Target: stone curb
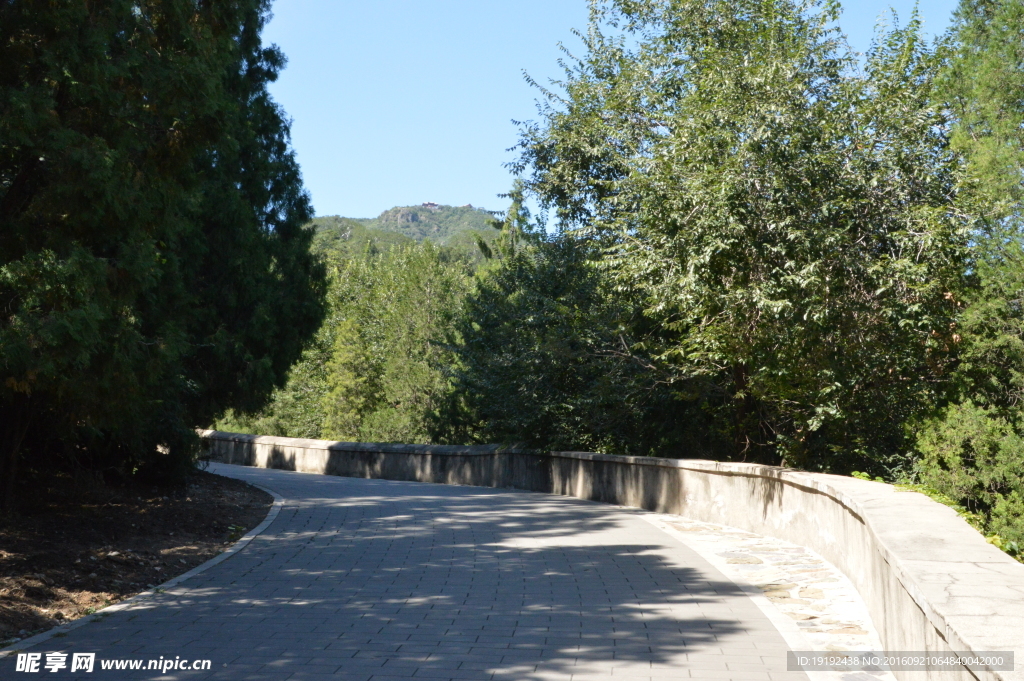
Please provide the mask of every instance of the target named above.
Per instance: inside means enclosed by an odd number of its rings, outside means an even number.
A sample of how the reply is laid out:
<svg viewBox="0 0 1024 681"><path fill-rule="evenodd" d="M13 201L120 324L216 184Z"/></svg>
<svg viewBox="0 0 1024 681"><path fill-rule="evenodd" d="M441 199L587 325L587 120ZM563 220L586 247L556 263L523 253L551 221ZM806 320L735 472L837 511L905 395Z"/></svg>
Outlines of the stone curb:
<svg viewBox="0 0 1024 681"><path fill-rule="evenodd" d="M248 484L272 495L274 501L265 519L258 525L223 552L190 570L161 584L92 614L53 628L39 634L18 641L0 649L0 660L26 648L66 634L89 623L100 621L111 614L144 603L153 597L172 588L226 560L243 549L256 537L263 533L277 517L284 499L276 492L261 485L245 481Z"/></svg>

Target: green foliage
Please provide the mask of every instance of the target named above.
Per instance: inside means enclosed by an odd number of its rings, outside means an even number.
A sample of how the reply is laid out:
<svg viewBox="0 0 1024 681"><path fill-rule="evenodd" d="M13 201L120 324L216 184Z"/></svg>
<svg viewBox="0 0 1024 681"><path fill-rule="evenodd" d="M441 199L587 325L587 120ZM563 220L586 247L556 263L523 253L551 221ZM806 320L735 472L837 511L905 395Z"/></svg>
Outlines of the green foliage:
<svg viewBox="0 0 1024 681"><path fill-rule="evenodd" d="M946 404L927 417L913 424L918 452L917 476L925 485L945 495L978 516L978 529L997 538L992 542L1015 556L1022 555L1017 547L1024 546L1024 416L1020 403L1024 388L1024 314L1020 302L1024 296L1024 272L1021 268L1021 242L1016 239L1001 239L1001 244L982 236L976 248L985 256L978 259L978 287L967 295L959 322L959 363L951 377Z"/></svg>
<svg viewBox="0 0 1024 681"><path fill-rule="evenodd" d="M9 505L20 453L126 475L142 468L164 476L188 466L196 441L193 429L227 407L256 409L282 377L322 318L323 271L308 251L312 233L301 229L311 213L288 142L287 124L265 88L285 62L280 52L261 46L259 34L268 14L266 1L233 0L220 3L76 3L21 2L0 4L0 197L0 394L0 438Z"/></svg>
<svg viewBox="0 0 1024 681"><path fill-rule="evenodd" d="M919 447L924 456L922 463L924 482L953 499L969 499L987 495L999 494L1000 490L1012 486L1014 477L1020 477L1019 463L1014 465L1024 442L1016 434L1010 423L986 409L967 402L951 405L938 417L921 429Z"/></svg>
<svg viewBox="0 0 1024 681"><path fill-rule="evenodd" d="M957 329L958 361L946 398L932 414L916 425L919 480L976 514L978 528L990 536L992 543L1019 557L1024 541L1024 415L1021 408L1024 385L1024 230L1022 207L1024 168L1024 39L1024 2L964 0L956 13L954 24L944 39L939 95L955 118L951 142L967 161L961 201L970 202L985 220L973 236L975 286L964 292Z"/></svg>
<svg viewBox="0 0 1024 681"><path fill-rule="evenodd" d="M320 329L315 337L289 372L286 385L275 389L267 405L255 413L245 413L229 409L215 422L214 427L223 431L287 437L320 438L323 421L323 397L326 391L331 353L329 328L325 326Z"/></svg>
<svg viewBox="0 0 1024 681"><path fill-rule="evenodd" d="M325 415L327 425L334 424L335 430L325 429L327 438L393 442L430 443L429 422L449 384L442 368L450 364L444 348L437 343L458 313L470 281L471 267L465 259L427 242L414 247L393 249L375 258L355 259L344 263L336 273L335 309L341 332L336 336L332 361L340 369L331 376L330 395L358 396L354 399L329 401Z"/></svg>
<svg viewBox="0 0 1024 681"><path fill-rule="evenodd" d="M635 296L660 332L629 352L672 368L673 381L694 386L692 411L700 400L733 442L732 456L817 469L847 469L855 466L898 467L905 446L904 421L931 403L949 365L956 308L952 295L963 287L971 218L955 206L957 159L947 146L945 118L931 103L935 62L917 34L917 22L881 37L862 74L855 71L835 29L836 7L784 1L696 2L595 2L583 57L569 63L561 94L547 91L541 122L524 128L518 170L527 173L527 189L553 210L562 231L592 238L615 290Z"/></svg>
<svg viewBox="0 0 1024 681"><path fill-rule="evenodd" d="M966 194L986 217L974 238L976 287L965 292L959 330L963 338L953 400L978 404L995 418L1020 422L1020 402L1024 392L1024 309L1021 304L1024 295L1024 183L1024 84L1024 2L964 0L957 11L953 27L945 39L940 93L956 117L952 141L967 160Z"/></svg>
<svg viewBox="0 0 1024 681"><path fill-rule="evenodd" d="M972 190L983 197L989 218L1015 231L1021 228L1024 181L1022 157L1024 153L1024 98L1021 94L1024 82L1024 4L1018 0L962 0L955 14L953 25L945 37L942 51L945 63L940 82L942 98L957 121L952 139L953 145L967 157L973 181Z"/></svg>
<svg viewBox="0 0 1024 681"><path fill-rule="evenodd" d="M373 248L339 258L344 249L335 249L328 299L331 311L315 342L295 367L287 384L276 392L269 406L252 418L229 413L216 427L240 432L353 441L430 443L437 411L450 386L445 370L451 363L450 352L440 343L458 314L471 281L472 266L465 256L426 242L419 244L391 246L380 251Z"/></svg>
<svg viewBox="0 0 1024 681"><path fill-rule="evenodd" d="M938 415L924 423L918 437L918 448L922 455L919 465L920 479L925 484L984 517L985 531L1024 545L1024 439L1020 434L1020 427L995 414L990 410L965 401L951 405Z"/></svg>
<svg viewBox="0 0 1024 681"><path fill-rule="evenodd" d="M369 221L329 216L314 219L309 225L315 232L313 247L315 253L334 258L345 258L358 256L367 252L378 253L394 246L415 244L414 239L401 233L381 230L367 225Z"/></svg>
<svg viewBox="0 0 1024 681"><path fill-rule="evenodd" d="M453 333L457 361L453 372L455 383L442 421L447 428L439 438L451 442L499 442L539 448L644 455L715 457L715 442L702 412L687 409L676 386L668 385L664 369L640 359L630 351L647 328L636 304L613 295L592 261L593 249L589 243L567 239L541 240L534 234L520 234L516 244L508 229L497 241L498 262L483 272Z"/></svg>

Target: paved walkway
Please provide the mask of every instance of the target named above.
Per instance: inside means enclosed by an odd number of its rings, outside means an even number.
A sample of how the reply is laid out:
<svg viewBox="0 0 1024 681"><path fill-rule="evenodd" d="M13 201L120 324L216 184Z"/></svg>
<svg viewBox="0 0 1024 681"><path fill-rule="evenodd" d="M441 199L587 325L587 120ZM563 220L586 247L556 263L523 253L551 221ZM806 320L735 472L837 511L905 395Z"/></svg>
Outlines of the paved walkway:
<svg viewBox="0 0 1024 681"><path fill-rule="evenodd" d="M382 681L416 678L530 680L653 679L805 679L802 673L786 672L786 642L744 592L693 551L630 510L563 497L504 490L331 477L215 464L215 472L261 484L285 497L280 514L267 530L237 554L163 594L31 648L27 652L53 651L97 653L93 673L14 673L14 658L0 659L0 678L163 679L218 679ZM173 658L212 660L211 671L101 671L100 660Z"/></svg>

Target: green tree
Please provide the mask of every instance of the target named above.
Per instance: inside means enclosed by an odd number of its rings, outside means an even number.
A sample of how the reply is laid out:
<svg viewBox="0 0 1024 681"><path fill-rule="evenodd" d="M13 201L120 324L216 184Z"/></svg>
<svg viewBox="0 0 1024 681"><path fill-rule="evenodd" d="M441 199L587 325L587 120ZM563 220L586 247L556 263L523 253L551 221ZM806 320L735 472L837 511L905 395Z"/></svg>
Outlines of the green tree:
<svg viewBox="0 0 1024 681"><path fill-rule="evenodd" d="M955 14L952 26L944 37L941 51L944 61L939 82L939 99L948 109L956 123L953 129L952 144L968 159L973 193L983 196L990 231L997 225L1019 232L1024 216L1021 203L1024 198L1024 127L1024 4L1018 0L962 0Z"/></svg>
<svg viewBox="0 0 1024 681"><path fill-rule="evenodd" d="M438 413L451 387L448 371L453 359L444 341L460 311L471 280L472 262L463 254L428 242L379 248L373 242L365 242L366 251L355 254L345 247L333 251L328 299L331 311L318 336L293 369L287 385L277 391L268 407L252 417L228 414L216 424L221 429L264 434L352 441L431 443Z"/></svg>
<svg viewBox="0 0 1024 681"><path fill-rule="evenodd" d="M1024 412L1021 407L1024 390L1024 190L1024 4L1018 0L964 0L942 45L944 60L938 96L954 119L952 143L967 160L964 192L985 219L973 236L976 286L965 294L958 326L959 344L958 363L947 399L917 425L920 480L985 518L987 530L1024 547Z"/></svg>
<svg viewBox="0 0 1024 681"><path fill-rule="evenodd" d="M644 455L715 457L723 452L704 413L681 398L683 387L671 382L671 372L651 357L638 355L637 348L659 331L642 316L639 301L615 293L596 265L595 247L590 241L566 238L541 238L515 206L492 254L492 266L482 270L452 333L454 387L446 404L438 438L454 443L476 442L518 444L536 448Z"/></svg>
<svg viewBox="0 0 1024 681"><path fill-rule="evenodd" d="M956 206L958 158L949 148L946 119L932 100L935 61L920 39L917 22L880 37L862 73L857 71L836 28L837 5L781 0L610 2L593 2L584 56L569 63L560 91L546 90L541 122L524 127L517 170L526 176L528 189L553 211L562 231L592 238L617 289L639 296L645 314L663 330L643 350L672 369L677 382L694 385L722 430L730 432L734 457L808 467L841 469L864 464L900 466L906 448L904 422L931 403L949 368L958 293L963 287L972 218Z"/></svg>
<svg viewBox="0 0 1024 681"><path fill-rule="evenodd" d="M470 280L471 264L464 258L427 242L413 247L393 248L375 257L348 260L335 272L334 311L337 323L325 415L325 437L361 441L431 443L430 423L450 385L444 369L451 363L441 342L459 311Z"/></svg>
<svg viewBox="0 0 1024 681"><path fill-rule="evenodd" d="M285 62L278 49L262 47L259 35L269 13L266 0L186 3L137 2L77 3L22 0L0 4L0 197L0 433L6 508L11 507L18 463L25 454L130 474L141 467L169 471L189 465L196 441L193 430L227 407L256 409L284 374L322 318L323 269L309 254L310 233L301 228L311 213L288 142L288 125L265 89ZM167 445L170 455L157 455L157 445Z"/></svg>

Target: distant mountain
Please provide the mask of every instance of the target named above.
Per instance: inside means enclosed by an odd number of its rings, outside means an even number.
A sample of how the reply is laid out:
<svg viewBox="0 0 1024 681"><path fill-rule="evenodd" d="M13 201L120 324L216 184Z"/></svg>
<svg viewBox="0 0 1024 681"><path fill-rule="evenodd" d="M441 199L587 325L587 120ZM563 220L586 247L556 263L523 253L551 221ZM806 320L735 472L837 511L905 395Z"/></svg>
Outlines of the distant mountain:
<svg viewBox="0 0 1024 681"><path fill-rule="evenodd" d="M317 230L313 250L322 251L330 250L351 253L396 244L428 241L466 253L475 259L479 255L475 234L490 243L499 232L490 224L494 217L486 210L469 205L457 207L425 202L418 206L395 207L385 211L376 218L348 218L337 216L327 216L314 219L311 225Z"/></svg>
<svg viewBox="0 0 1024 681"><path fill-rule="evenodd" d="M375 251L393 245L416 243L413 238L394 232L390 232L366 226L369 219L354 219L335 216L314 218L311 225L316 231L312 247L315 253L334 253L343 257L360 253L370 250Z"/></svg>
<svg viewBox="0 0 1024 681"><path fill-rule="evenodd" d="M468 205L459 207L440 205L432 203L425 203L418 206L396 207L383 212L380 216L368 223L369 226L384 230L403 234L419 241L428 240L444 245L462 233L468 231L477 231L484 233L494 231L490 224L494 216L485 210Z"/></svg>

